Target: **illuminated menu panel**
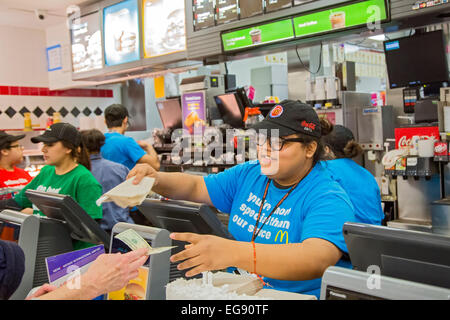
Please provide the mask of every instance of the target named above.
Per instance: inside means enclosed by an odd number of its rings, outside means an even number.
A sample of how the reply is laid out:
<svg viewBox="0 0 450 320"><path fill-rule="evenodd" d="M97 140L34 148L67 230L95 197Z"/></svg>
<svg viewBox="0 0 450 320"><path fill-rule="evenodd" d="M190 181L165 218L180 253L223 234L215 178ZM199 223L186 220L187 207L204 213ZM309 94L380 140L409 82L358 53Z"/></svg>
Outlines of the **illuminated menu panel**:
<svg viewBox="0 0 450 320"><path fill-rule="evenodd" d="M185 4L184 0L143 0L143 18L144 58L149 58L157 56L169 54L186 50L185 10Z"/></svg>
<svg viewBox="0 0 450 320"><path fill-rule="evenodd" d="M74 73L85 72L102 68L102 49L99 13L97 12L82 17L78 19L74 19L71 26L72 56L72 65Z"/></svg>
<svg viewBox="0 0 450 320"><path fill-rule="evenodd" d="M206 28L211 27L215 25L215 10L214 12L215 4L215 0L193 0L194 20L194 30L200 30Z"/></svg>
<svg viewBox="0 0 450 320"><path fill-rule="evenodd" d="M237 20L238 18L238 0L216 0L216 20L217 24L222 24Z"/></svg>
<svg viewBox="0 0 450 320"><path fill-rule="evenodd" d="M253 47L271 43L278 42L294 38L294 32L292 23L292 19L287 19L258 26L224 33L221 35L224 51L230 51Z"/></svg>
<svg viewBox="0 0 450 320"><path fill-rule="evenodd" d="M266 0L266 12L271 12L286 8L288 8L292 6L292 0Z"/></svg>
<svg viewBox="0 0 450 320"><path fill-rule="evenodd" d="M103 17L104 15L104 28L103 32L104 36L105 56L105 65L110 66L135 61L140 59L139 28L138 17L138 7L137 0L126 0L114 5L104 8Z"/></svg>
<svg viewBox="0 0 450 320"><path fill-rule="evenodd" d="M263 12L263 4L264 0L240 0L239 4L240 8L240 18L242 19L250 17L264 13Z"/></svg>
<svg viewBox="0 0 450 320"><path fill-rule="evenodd" d="M295 37L304 37L317 34L330 32L338 30L342 30L348 28L366 25L369 27L377 27L377 23L385 20L388 18L385 0L369 0L341 6L334 8L301 16L294 18Z"/></svg>

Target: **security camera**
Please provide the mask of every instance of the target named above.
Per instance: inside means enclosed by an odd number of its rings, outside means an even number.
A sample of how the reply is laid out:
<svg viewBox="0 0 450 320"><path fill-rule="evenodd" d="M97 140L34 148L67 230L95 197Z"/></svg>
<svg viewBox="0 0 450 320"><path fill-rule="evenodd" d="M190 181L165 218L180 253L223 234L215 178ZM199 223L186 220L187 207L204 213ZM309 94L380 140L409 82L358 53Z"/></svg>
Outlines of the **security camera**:
<svg viewBox="0 0 450 320"><path fill-rule="evenodd" d="M36 17L40 20L45 20L46 16L46 12L42 10L36 9L35 12Z"/></svg>

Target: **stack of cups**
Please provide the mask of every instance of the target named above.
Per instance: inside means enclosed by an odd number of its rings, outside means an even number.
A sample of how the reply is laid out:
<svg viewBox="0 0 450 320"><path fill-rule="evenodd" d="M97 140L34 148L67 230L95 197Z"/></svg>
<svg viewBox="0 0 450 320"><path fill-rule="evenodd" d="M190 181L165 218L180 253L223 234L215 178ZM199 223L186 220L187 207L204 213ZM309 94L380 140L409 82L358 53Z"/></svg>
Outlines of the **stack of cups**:
<svg viewBox="0 0 450 320"><path fill-rule="evenodd" d="M418 156L421 157L425 158L434 157L434 144L435 140L432 138L430 139L425 139L427 140L422 139L418 141Z"/></svg>

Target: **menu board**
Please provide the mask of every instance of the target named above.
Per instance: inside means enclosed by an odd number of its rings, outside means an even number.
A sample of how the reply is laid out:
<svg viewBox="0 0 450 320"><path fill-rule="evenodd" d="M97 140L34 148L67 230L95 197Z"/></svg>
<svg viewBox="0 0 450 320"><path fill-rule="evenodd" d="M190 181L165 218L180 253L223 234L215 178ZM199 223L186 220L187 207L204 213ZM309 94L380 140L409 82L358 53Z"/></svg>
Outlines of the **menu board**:
<svg viewBox="0 0 450 320"><path fill-rule="evenodd" d="M71 26L72 56L72 65L74 73L84 72L102 68L102 48L99 15L99 11L91 14L84 16L79 19L79 24L75 24L76 19Z"/></svg>
<svg viewBox="0 0 450 320"><path fill-rule="evenodd" d="M144 44L144 58L149 58L181 51L186 50L185 8L185 4L184 0L143 0L143 23L144 27L143 32Z"/></svg>
<svg viewBox="0 0 450 320"><path fill-rule="evenodd" d="M206 28L211 27L215 25L215 14L214 10L215 6L215 0L193 0L194 20L194 30L197 31Z"/></svg>
<svg viewBox="0 0 450 320"><path fill-rule="evenodd" d="M292 6L292 0L266 0L266 12L271 12L286 8L288 8Z"/></svg>
<svg viewBox="0 0 450 320"><path fill-rule="evenodd" d="M110 66L135 61L140 59L139 28L138 15L138 7L137 0L126 0L114 5L104 8L103 17L104 15L104 28L103 32L104 36L105 56L105 65Z"/></svg>
<svg viewBox="0 0 450 320"><path fill-rule="evenodd" d="M238 18L238 0L216 0L216 18L217 24L222 24L237 20Z"/></svg>
<svg viewBox="0 0 450 320"><path fill-rule="evenodd" d="M299 38L321 33L344 29L352 27L360 26L379 21L383 21L388 18L386 9L385 0L371 0L340 6L335 8L309 14L294 18L295 35Z"/></svg>
<svg viewBox="0 0 450 320"><path fill-rule="evenodd" d="M263 12L263 1L265 0L240 0L240 15L241 19L242 19L250 17L264 13Z"/></svg>
<svg viewBox="0 0 450 320"><path fill-rule="evenodd" d="M257 46L270 43L282 41L294 38L294 32L292 23L292 19L287 19L258 26L224 33L221 35L224 51L230 51Z"/></svg>

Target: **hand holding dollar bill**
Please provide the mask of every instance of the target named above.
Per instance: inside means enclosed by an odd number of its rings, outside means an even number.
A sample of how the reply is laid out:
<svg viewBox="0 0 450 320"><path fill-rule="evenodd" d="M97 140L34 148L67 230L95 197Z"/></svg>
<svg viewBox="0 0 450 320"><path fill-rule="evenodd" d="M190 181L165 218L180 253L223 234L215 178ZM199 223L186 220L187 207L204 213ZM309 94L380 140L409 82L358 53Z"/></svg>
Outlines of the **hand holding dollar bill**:
<svg viewBox="0 0 450 320"><path fill-rule="evenodd" d="M158 254L169 250L176 247L176 246L161 247L157 248L152 248L144 238L138 234L135 230L131 229L127 229L114 237L124 242L131 250L136 250L142 248L148 249L148 255Z"/></svg>

